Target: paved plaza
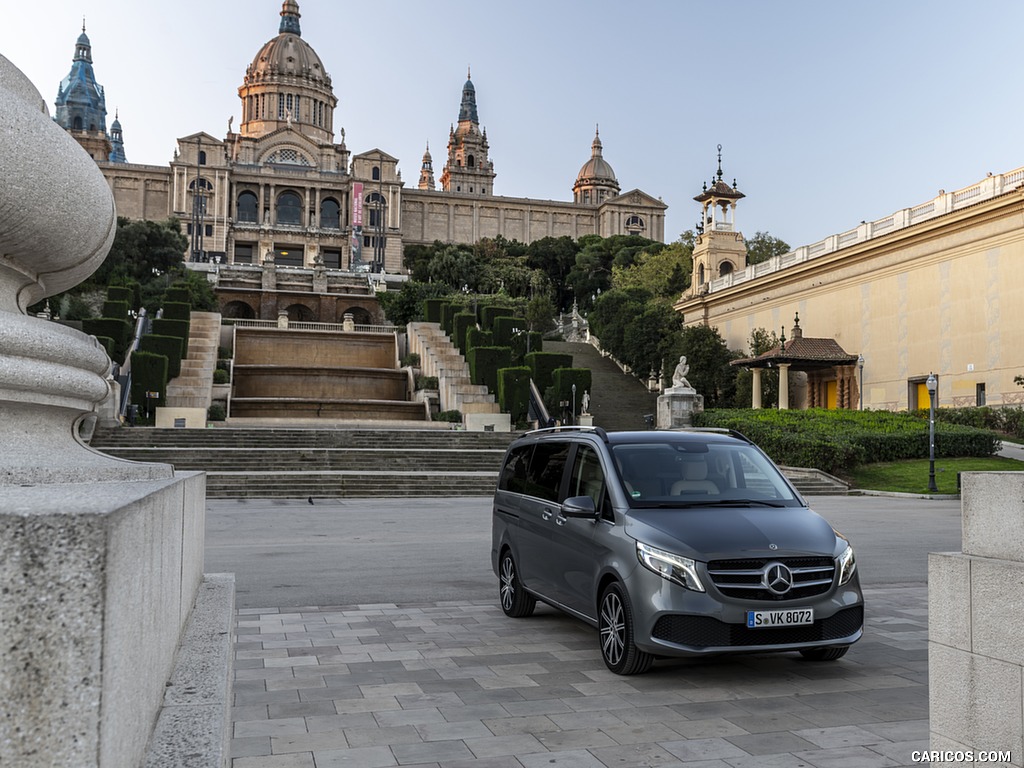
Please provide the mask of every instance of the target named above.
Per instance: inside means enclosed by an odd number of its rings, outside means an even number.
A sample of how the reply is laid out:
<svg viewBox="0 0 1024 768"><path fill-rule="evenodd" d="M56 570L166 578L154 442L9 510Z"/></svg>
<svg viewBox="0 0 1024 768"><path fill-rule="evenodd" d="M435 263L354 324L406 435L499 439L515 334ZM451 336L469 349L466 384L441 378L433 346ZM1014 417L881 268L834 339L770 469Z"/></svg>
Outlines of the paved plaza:
<svg viewBox="0 0 1024 768"><path fill-rule="evenodd" d="M290 512L319 527L309 537L313 556L351 527L353 542L332 553L348 576L334 585L339 595L391 595L388 602L260 608L259 595L277 595L289 569L249 590L255 575L243 575L237 622L232 752L232 768L316 768L398 766L504 768L606 768L625 766L687 766L699 768L864 768L911 765L912 751L927 748L928 728L926 568L923 553L906 546L906 563L890 563L902 537L921 538L905 525L886 526L894 516L935 538L924 545L946 550L958 548L958 502L836 499L818 502L841 530L856 532L867 600L866 637L838 662L813 663L791 654L658 662L646 676L620 677L606 671L598 650L595 630L542 605L528 620L505 618L492 594L497 586L484 561L471 567L462 599L423 600L441 559L474 561L489 545L489 509L476 510L472 502L433 501L430 514L402 502L336 503L328 509L267 503L264 509L225 503L213 505L208 530L226 524L208 543L208 572L229 558L294 559L299 568L301 528L284 522ZM419 540L423 566L418 584L387 581L388 550L373 533L371 518L394 532L402 569L416 568L414 548L402 549L402 539ZM256 530L252 553L229 540L227 523ZM441 514L461 533L445 551L443 527L423 520ZM318 579L295 573L290 585ZM326 592L323 583L310 587L310 595Z"/></svg>
<svg viewBox="0 0 1024 768"><path fill-rule="evenodd" d="M832 663L809 663L796 654L748 656L714 660L658 662L650 674L626 678L609 673L600 659L594 629L542 606L532 619L507 619L493 601L239 610L236 657L233 768L318 768L396 766L474 766L478 768L601 768L615 766L690 766L694 768L829 768L909 765L912 750L927 748L928 729L926 588L922 587L868 588L867 635L843 660Z"/></svg>

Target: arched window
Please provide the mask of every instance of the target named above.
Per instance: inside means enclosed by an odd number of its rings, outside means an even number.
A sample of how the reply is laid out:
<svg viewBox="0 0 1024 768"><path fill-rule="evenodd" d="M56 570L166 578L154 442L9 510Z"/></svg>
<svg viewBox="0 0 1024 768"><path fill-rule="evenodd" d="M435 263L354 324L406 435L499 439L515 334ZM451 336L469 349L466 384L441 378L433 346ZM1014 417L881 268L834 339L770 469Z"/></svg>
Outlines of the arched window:
<svg viewBox="0 0 1024 768"><path fill-rule="evenodd" d="M301 225L302 221L302 204L301 199L297 193L287 191L280 194L277 200L277 212L276 221L279 224L290 225Z"/></svg>
<svg viewBox="0 0 1024 768"><path fill-rule="evenodd" d="M199 155L199 165L207 165L207 155L205 151L200 150Z"/></svg>
<svg viewBox="0 0 1024 768"><path fill-rule="evenodd" d="M374 192L366 196L366 207L369 212L369 227L374 228L379 226L383 226L386 219L386 200L380 193Z"/></svg>
<svg viewBox="0 0 1024 768"><path fill-rule="evenodd" d="M322 201L321 205L320 220L321 228L340 229L340 206L338 202L332 198L327 198Z"/></svg>
<svg viewBox="0 0 1024 768"><path fill-rule="evenodd" d="M728 261L724 261L720 264L719 271L719 275L724 276L729 274L733 272L734 268L733 264Z"/></svg>
<svg viewBox="0 0 1024 768"><path fill-rule="evenodd" d="M467 166L471 168L475 168L475 159L474 157L471 153L467 158Z"/></svg>
<svg viewBox="0 0 1024 768"><path fill-rule="evenodd" d="M637 215L631 215L626 219L625 226L628 234L633 235L639 235L643 233L645 229L645 225L643 219Z"/></svg>
<svg viewBox="0 0 1024 768"><path fill-rule="evenodd" d="M238 197L236 219L239 222L258 223L258 198L252 191L243 191Z"/></svg>
<svg viewBox="0 0 1024 768"><path fill-rule="evenodd" d="M702 285L706 282L705 277L705 268L704 264L700 264L698 268L698 277L697 284Z"/></svg>
<svg viewBox="0 0 1024 768"><path fill-rule="evenodd" d="M81 116L75 116L72 125L73 130L82 130L83 126L83 122Z"/></svg>
<svg viewBox="0 0 1024 768"><path fill-rule="evenodd" d="M372 180L377 181L381 180L381 172L379 166L373 166L372 170L371 175Z"/></svg>

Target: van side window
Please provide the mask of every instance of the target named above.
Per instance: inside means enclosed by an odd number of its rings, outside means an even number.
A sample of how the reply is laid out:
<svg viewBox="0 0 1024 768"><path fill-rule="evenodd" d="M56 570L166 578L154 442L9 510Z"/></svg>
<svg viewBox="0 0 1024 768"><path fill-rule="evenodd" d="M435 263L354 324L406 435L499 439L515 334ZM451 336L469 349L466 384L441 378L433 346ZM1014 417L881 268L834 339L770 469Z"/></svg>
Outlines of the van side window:
<svg viewBox="0 0 1024 768"><path fill-rule="evenodd" d="M567 495L571 497L576 496L589 496L594 502L595 508L601 513L606 489L604 474L597 454L592 447L585 445L580 445L577 450Z"/></svg>
<svg viewBox="0 0 1024 768"><path fill-rule="evenodd" d="M567 460L570 447L570 442L541 442L536 444L530 462L526 480L526 494L551 501L560 501L559 497L562 478Z"/></svg>
<svg viewBox="0 0 1024 768"><path fill-rule="evenodd" d="M530 457L533 447L532 445L525 445L512 450L509 454L500 474L498 485L498 489L518 493L525 493L527 473Z"/></svg>

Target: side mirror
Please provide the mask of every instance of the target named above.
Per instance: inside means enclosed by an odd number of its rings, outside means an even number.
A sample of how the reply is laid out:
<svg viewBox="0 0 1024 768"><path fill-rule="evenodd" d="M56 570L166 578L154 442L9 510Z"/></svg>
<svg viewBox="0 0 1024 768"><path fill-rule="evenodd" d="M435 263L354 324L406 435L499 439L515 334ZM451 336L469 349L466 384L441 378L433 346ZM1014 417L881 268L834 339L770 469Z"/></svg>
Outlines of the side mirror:
<svg viewBox="0 0 1024 768"><path fill-rule="evenodd" d="M589 496L578 496L565 499L561 506L561 511L564 516L571 518L596 519L598 515L593 499Z"/></svg>

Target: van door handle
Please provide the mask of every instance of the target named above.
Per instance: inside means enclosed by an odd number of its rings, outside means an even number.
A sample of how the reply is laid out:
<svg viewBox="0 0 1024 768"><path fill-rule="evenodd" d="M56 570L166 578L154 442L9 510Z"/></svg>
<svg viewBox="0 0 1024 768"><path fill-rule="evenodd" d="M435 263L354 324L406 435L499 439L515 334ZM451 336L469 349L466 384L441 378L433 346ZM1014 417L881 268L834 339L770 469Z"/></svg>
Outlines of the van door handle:
<svg viewBox="0 0 1024 768"><path fill-rule="evenodd" d="M551 510L545 508L542 512L541 516L544 521L549 521L553 514Z"/></svg>
<svg viewBox="0 0 1024 768"><path fill-rule="evenodd" d="M560 512L556 518L556 524L560 526L564 526L568 519L565 515Z"/></svg>

